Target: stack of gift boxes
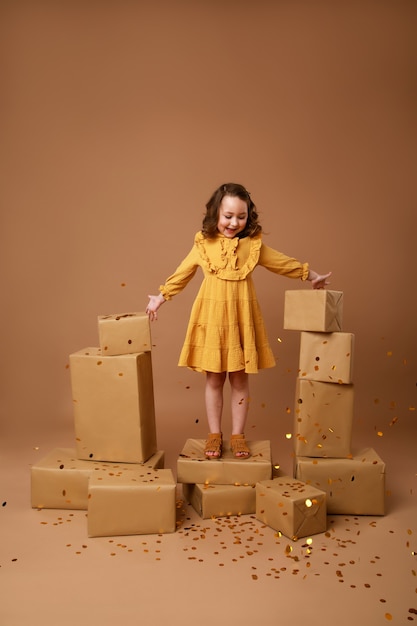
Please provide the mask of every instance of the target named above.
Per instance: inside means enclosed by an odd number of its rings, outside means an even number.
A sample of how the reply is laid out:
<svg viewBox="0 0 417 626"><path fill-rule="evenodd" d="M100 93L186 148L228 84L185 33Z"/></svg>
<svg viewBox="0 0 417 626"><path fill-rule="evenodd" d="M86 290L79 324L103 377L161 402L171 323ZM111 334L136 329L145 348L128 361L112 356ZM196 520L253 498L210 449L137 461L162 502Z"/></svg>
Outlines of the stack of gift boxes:
<svg viewBox="0 0 417 626"><path fill-rule="evenodd" d="M202 518L254 514L259 521L293 539L324 532L328 513L379 515L384 513L385 466L374 450L368 448L352 455L351 442L353 415L353 384L352 380L354 336L341 330L343 293L327 290L302 290L285 292L284 329L301 331L299 375L296 382L294 421L295 475L274 477L270 441L247 441L252 455L247 459L235 458L226 443L221 459L207 459L204 454L205 439L188 439L177 459L177 482L170 469L164 469L164 453L157 449L149 319L143 312L98 317L99 347L85 349L70 355L70 364L76 444L74 449L56 448L32 468L32 506L36 508L87 509L88 535L92 537L173 532L176 527L176 482L182 484L184 497Z"/></svg>
<svg viewBox="0 0 417 626"><path fill-rule="evenodd" d="M86 509L89 537L174 532L176 527L176 484L171 470L164 468L164 453L157 449L149 319L144 313L130 313L121 315L98 316L99 347L87 348L70 355L70 365L76 449L56 448L31 468L32 506L36 508Z"/></svg>
<svg viewBox="0 0 417 626"><path fill-rule="evenodd" d="M252 456L248 459L235 459L226 446L221 459L204 459L204 440L188 439L177 463L178 482L183 483L184 496L203 518L254 513L261 522L293 539L324 532L327 526L327 514L383 515L384 511L385 465L372 448L366 448L352 455L351 445L354 408L353 367L354 334L342 332L343 293L327 290L294 290L285 293L284 329L301 331L299 375L296 382L294 420L295 476L272 477L270 441L248 441Z"/></svg>
<svg viewBox="0 0 417 626"><path fill-rule="evenodd" d="M354 346L354 334L342 331L343 303L343 292L328 290L297 290L285 292L284 329L301 331L300 344L299 373L296 383L294 421L295 478L326 492L327 513L333 514L384 515L385 477L385 464L371 447L355 452L351 451L352 428L354 412L353 360Z"/></svg>

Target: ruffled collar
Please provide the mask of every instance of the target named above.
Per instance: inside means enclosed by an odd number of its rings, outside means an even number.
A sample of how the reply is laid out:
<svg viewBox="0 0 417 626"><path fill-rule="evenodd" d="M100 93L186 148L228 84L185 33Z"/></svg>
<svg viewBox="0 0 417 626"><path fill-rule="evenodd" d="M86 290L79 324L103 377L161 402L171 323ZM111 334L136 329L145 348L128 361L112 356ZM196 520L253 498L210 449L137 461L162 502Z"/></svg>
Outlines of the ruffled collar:
<svg viewBox="0 0 417 626"><path fill-rule="evenodd" d="M248 237L240 239L237 236L231 239L220 234L214 239L206 239L200 231L195 238L195 243L202 261L202 264L207 272L225 280L240 280L246 278L247 275L254 270L258 262L262 243L261 234L252 238Z"/></svg>

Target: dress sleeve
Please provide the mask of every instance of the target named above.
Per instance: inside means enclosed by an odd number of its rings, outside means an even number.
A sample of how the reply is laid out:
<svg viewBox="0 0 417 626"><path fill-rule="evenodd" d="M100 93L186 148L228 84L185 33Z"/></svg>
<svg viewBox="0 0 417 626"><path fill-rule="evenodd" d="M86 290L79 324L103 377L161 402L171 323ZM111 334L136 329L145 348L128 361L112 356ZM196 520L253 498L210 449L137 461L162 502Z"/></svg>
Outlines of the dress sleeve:
<svg viewBox="0 0 417 626"><path fill-rule="evenodd" d="M180 264L171 276L167 278L164 284L159 287L159 291L166 300L170 300L174 296L181 292L187 285L194 276L199 266L198 259L199 257L195 244L190 252Z"/></svg>
<svg viewBox="0 0 417 626"><path fill-rule="evenodd" d="M299 278L304 281L307 280L309 272L309 267L308 263L302 263L296 259L290 257L267 246L262 243L258 264L263 266L270 271L292 278Z"/></svg>

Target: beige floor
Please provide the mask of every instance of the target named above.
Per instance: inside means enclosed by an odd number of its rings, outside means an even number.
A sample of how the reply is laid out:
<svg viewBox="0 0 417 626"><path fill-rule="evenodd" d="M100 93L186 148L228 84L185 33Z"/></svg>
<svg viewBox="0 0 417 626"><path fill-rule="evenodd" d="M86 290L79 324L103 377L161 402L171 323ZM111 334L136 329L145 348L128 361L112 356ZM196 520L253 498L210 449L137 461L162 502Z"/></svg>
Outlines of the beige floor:
<svg viewBox="0 0 417 626"><path fill-rule="evenodd" d="M1 519L0 582L0 626L9 626L132 625L143 624L249 624L297 626L303 624L372 625L417 623L417 511L416 427L410 420L410 428L398 435L381 439L378 451L387 465L387 515L382 517L329 516L328 532L314 536L310 551L303 540L293 543L257 521L253 515L203 521L190 507L179 502L178 515L179 529L175 534L88 539L86 532L86 513L82 511L34 510L30 508L30 465L55 446L72 446L72 433L59 431L43 433L35 438L16 434L2 438L0 478ZM169 465L175 465L177 450L166 450Z"/></svg>

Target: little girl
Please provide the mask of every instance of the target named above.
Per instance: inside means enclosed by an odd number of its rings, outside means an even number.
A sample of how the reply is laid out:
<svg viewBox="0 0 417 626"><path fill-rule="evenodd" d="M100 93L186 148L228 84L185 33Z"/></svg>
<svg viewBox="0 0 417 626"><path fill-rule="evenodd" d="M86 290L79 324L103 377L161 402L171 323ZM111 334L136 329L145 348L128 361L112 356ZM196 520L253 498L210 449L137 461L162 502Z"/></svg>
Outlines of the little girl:
<svg viewBox="0 0 417 626"><path fill-rule="evenodd" d="M273 272L292 278L311 281L313 288L324 288L331 273L320 275L310 269L307 263L302 263L268 247L262 241L258 213L248 191L241 184L227 183L218 188L207 203L201 231L196 234L192 249L176 270L159 289L159 295L150 295L146 311L151 321L156 320L159 307L181 291L195 275L198 267L202 268L204 278L192 309L184 343L178 364L206 374L205 400L209 431L205 449L206 458L220 458L222 453L222 437L221 424L223 404L223 386L228 375L231 387L232 431L230 445L234 457L245 458L250 456L244 433L248 410L249 394L248 374L257 373L259 369L273 367L275 363L252 280L252 273L256 266L260 265Z"/></svg>

